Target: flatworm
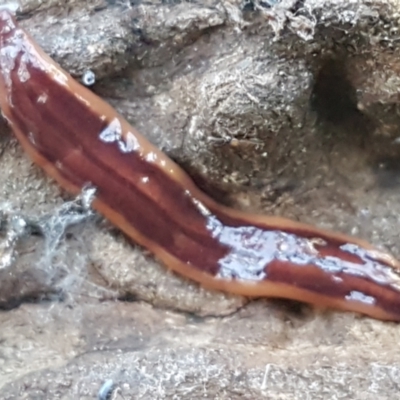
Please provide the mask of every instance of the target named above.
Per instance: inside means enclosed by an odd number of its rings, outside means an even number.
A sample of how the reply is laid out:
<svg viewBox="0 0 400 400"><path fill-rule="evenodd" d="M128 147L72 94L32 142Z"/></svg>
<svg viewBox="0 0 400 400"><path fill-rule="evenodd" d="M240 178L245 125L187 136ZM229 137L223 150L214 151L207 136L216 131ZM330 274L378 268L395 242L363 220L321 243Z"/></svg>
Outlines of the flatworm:
<svg viewBox="0 0 400 400"><path fill-rule="evenodd" d="M76 81L44 53L26 32L20 28L9 11L0 11L0 108L27 154L65 189L77 195L87 183L97 188L93 207L136 242L149 249L161 262L174 271L209 288L252 297L274 297L292 299L320 306L326 306L363 313L377 319L400 321L400 282L399 263L391 256L358 239L282 218L245 213L220 205L199 190L187 174L163 153L151 144L108 104Z"/></svg>

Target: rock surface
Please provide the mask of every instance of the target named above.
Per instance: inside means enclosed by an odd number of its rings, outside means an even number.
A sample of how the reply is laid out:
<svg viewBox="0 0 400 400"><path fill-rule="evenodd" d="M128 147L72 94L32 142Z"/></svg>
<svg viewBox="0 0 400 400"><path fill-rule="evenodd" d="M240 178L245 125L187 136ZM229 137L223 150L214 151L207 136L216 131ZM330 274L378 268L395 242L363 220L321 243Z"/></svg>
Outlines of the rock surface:
<svg viewBox="0 0 400 400"><path fill-rule="evenodd" d="M397 234L400 211L399 69L400 9L397 0L304 0L139 1L119 0L22 0L18 4L0 0L0 4L17 5L20 22L52 57L79 80L90 69L97 77L93 90L116 107L140 131L184 167L204 190L220 201L237 208L281 215L360 236L400 256ZM395 349L400 337L399 326L332 311L323 311L295 303L269 300L254 301L205 290L170 273L104 221L81 210L76 214L75 203L26 158L3 122L1 129L0 219L3 235L1 262L14 258L13 265L0 269L0 399L95 399L105 381L113 380L114 398L156 399L160 398L277 399L394 399L398 394L400 358ZM26 221L31 228L44 223L44 236L32 230L14 242L9 235L16 230L15 221Z"/></svg>

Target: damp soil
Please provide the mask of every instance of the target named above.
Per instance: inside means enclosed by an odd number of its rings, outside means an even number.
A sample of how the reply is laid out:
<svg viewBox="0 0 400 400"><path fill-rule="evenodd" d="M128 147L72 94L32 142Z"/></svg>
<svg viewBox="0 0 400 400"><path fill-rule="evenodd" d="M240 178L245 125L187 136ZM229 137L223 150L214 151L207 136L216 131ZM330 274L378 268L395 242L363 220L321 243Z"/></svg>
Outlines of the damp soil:
<svg viewBox="0 0 400 400"><path fill-rule="evenodd" d="M400 209L400 138L399 99L400 73L398 39L400 9L397 1L288 1L100 1L21 0L17 18L45 50L78 80L90 69L97 78L92 90L115 106L137 129L186 169L201 188L222 203L248 211L279 215L358 236L399 256L398 233ZM58 225L48 224L44 236L33 231L21 238L12 250L15 262L0 271L0 399L95 399L109 385L115 399L193 399L197 398L234 399L392 399L397 397L400 372L400 354L396 351L400 330L397 324L380 322L354 314L320 309L295 302L266 299L254 300L208 291L166 270L143 249L128 241L121 233L98 216L88 215L78 224L63 216L63 236L57 236ZM0 126L1 165L0 184L1 221L14 217L52 221L73 200L26 158L4 121Z"/></svg>

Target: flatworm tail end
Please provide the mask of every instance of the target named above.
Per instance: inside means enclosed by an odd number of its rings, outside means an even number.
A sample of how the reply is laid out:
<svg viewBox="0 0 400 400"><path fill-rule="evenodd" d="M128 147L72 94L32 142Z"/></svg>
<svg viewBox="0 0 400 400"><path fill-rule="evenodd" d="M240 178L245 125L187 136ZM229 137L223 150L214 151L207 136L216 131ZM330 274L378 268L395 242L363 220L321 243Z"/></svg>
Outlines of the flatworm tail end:
<svg viewBox="0 0 400 400"><path fill-rule="evenodd" d="M253 297L265 296L286 298L363 313L378 319L400 321L400 284L399 263L391 256L375 249L366 242L338 233L330 232L282 218L248 214L219 205L199 190L183 170L142 136L108 104L73 79L42 51L7 11L0 11L0 108L19 141L30 157L69 192L78 194L85 185L90 184L96 188L95 208L136 242L146 247L169 268L210 288Z"/></svg>

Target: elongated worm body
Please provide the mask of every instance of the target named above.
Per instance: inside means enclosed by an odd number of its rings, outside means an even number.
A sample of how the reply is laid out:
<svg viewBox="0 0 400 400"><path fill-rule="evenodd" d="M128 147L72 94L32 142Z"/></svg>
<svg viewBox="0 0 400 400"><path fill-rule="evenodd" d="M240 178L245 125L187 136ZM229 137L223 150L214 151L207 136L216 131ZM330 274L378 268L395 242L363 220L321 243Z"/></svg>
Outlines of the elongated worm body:
<svg viewBox="0 0 400 400"><path fill-rule="evenodd" d="M378 250L361 240L281 218L249 214L234 210L218 204L198 189L186 173L163 153L152 145L109 105L73 79L42 51L7 11L0 11L0 105L3 113L26 153L67 191L77 195L87 183L94 186L97 192L92 206L136 242L149 249L167 267L209 288L254 297L266 296L293 299L314 304L359 312L380 319L400 321L400 282L399 263L389 255Z"/></svg>

